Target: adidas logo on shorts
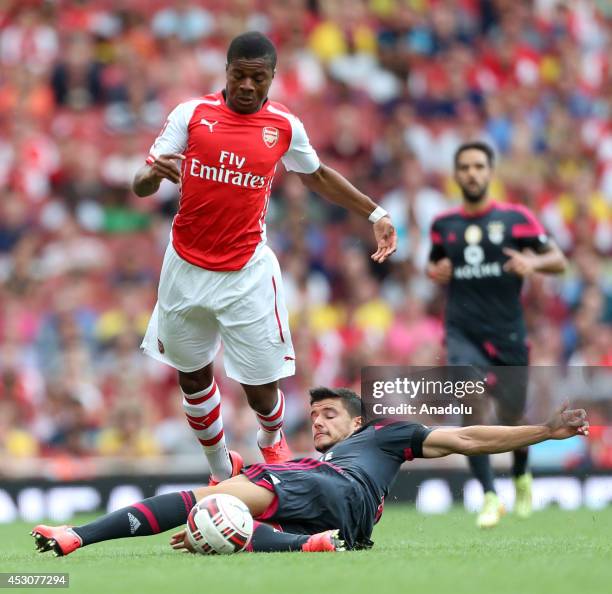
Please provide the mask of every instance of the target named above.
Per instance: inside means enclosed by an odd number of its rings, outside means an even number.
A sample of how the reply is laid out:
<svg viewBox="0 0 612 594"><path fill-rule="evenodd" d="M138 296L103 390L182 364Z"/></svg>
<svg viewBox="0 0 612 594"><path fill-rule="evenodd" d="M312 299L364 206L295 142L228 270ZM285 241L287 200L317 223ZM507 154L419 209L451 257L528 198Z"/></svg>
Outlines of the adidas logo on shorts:
<svg viewBox="0 0 612 594"><path fill-rule="evenodd" d="M130 527L130 531L132 535L135 534L141 525L141 523L134 515L129 512L128 511L128 516Z"/></svg>

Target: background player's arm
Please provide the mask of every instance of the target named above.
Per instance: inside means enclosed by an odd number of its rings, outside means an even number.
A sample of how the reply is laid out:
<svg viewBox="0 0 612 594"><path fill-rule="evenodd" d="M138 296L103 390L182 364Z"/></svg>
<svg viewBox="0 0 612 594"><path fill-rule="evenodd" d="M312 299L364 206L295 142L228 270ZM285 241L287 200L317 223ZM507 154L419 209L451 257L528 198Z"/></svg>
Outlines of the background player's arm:
<svg viewBox="0 0 612 594"><path fill-rule="evenodd" d="M560 274L564 272L567 266L567 261L564 255L555 242L550 239L542 249L541 253L536 253L530 249L526 249L522 251L515 250L511 248L504 248L504 252L510 259L505 263L504 268L507 272L511 272L524 277L537 272L551 274Z"/></svg>
<svg viewBox="0 0 612 594"><path fill-rule="evenodd" d="M429 257L429 261L426 268L426 274L433 280L441 284L446 284L451 280L452 274L452 262L447 256L442 240L442 235L438 225L438 221L434 221L430 230L430 235L432 246Z"/></svg>
<svg viewBox="0 0 612 594"><path fill-rule="evenodd" d="M376 203L356 188L345 178L333 169L321 163L320 167L312 173L298 173L302 181L310 190L319 194L330 201L351 211L363 217L369 217L377 207ZM375 261L382 262L396 250L396 232L389 216L385 216L374 223L374 232L378 247L377 251L371 256Z"/></svg>
<svg viewBox="0 0 612 594"><path fill-rule="evenodd" d="M429 433L423 443L423 457L428 458L442 457L454 453L466 455L501 453L532 445L550 439L564 439L577 435L588 435L588 423L586 419L586 413L583 409L569 410L566 403L551 418L546 424L541 425L512 427L502 426L475 426L459 428L439 428Z"/></svg>
<svg viewBox="0 0 612 594"><path fill-rule="evenodd" d="M429 261L426 270L427 275L433 280L441 284L446 284L451 280L452 274L452 265L451 261L447 256L437 261Z"/></svg>
<svg viewBox="0 0 612 594"><path fill-rule="evenodd" d="M513 224L512 231L517 249L506 247L502 251L510 258L504 265L504 271L526 277L536 272L552 274L559 274L565 271L567 264L565 257L554 241L550 239L545 229L531 211L523 207L518 207L519 220Z"/></svg>

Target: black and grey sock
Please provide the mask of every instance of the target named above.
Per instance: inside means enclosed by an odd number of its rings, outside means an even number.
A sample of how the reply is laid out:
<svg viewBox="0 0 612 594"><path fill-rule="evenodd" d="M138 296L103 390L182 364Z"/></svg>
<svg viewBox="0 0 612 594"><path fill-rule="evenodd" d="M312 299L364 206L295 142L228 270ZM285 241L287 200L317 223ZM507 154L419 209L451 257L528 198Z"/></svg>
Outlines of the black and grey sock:
<svg viewBox="0 0 612 594"><path fill-rule="evenodd" d="M529 448L521 448L513 452L514 459L512 471L514 477L516 478L526 473L527 471Z"/></svg>
<svg viewBox="0 0 612 594"><path fill-rule="evenodd" d="M254 520L254 530L252 539L247 548L247 551L254 552L279 552L300 551L304 543L308 540L309 536L276 531L272 526Z"/></svg>
<svg viewBox="0 0 612 594"><path fill-rule="evenodd" d="M120 538L138 536L146 536L162 532L185 524L190 511L196 502L195 496L192 491L183 491L155 496L108 514L88 524L73 528L74 532L81 538L84 546L103 541Z"/></svg>
<svg viewBox="0 0 612 594"><path fill-rule="evenodd" d="M488 492L495 492L493 471L491 467L489 455L485 454L481 454L468 457L469 464L473 474L475 477L481 484L485 493Z"/></svg>

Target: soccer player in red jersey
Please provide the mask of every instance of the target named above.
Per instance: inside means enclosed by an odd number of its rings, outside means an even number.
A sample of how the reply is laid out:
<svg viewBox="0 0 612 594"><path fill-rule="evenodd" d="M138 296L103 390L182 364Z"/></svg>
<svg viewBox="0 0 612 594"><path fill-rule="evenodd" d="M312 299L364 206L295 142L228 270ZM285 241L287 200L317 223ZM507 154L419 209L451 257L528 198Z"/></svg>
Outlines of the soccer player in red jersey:
<svg viewBox="0 0 612 594"><path fill-rule="evenodd" d="M250 32L234 38L227 52L227 84L223 91L181 103L171 112L144 165L136 174L132 188L141 197L156 192L163 178L180 185L180 202L162 268L157 301L142 347L147 354L176 368L184 397L183 404L188 421L205 450L215 483L236 474L241 462L230 457L225 445L218 387L213 377L213 361L222 342L224 346L224 362L227 375L241 383L259 422L258 443L266 462L279 462L291 457L282 433L284 398L278 381L295 373L295 355L291 340L280 269L275 255L266 244L265 220L273 177L280 160L288 171L295 171L309 189L371 221L378 248L371 259L382 263L395 249L396 233L387 213L338 173L320 162L299 119L283 106L266 98L275 73L276 50L263 34Z"/></svg>

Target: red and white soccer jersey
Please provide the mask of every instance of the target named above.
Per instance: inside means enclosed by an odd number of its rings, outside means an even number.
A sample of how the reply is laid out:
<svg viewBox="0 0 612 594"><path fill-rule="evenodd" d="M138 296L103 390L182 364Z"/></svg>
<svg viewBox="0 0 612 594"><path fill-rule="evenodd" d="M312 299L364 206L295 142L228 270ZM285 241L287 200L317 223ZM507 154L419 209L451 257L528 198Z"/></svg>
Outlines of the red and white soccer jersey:
<svg viewBox="0 0 612 594"><path fill-rule="evenodd" d="M172 243L179 256L191 264L213 271L237 271L256 261L266 241L265 219L274 173L280 159L287 170L303 173L313 173L321 165L301 122L282 105L268 100L258 112L251 114L238 114L226 105L223 92L179 104L170 114L163 129L151 148L148 163L163 154L182 153L187 157L182 163L182 178L179 209L172 226Z"/></svg>

